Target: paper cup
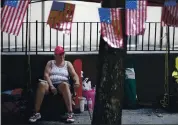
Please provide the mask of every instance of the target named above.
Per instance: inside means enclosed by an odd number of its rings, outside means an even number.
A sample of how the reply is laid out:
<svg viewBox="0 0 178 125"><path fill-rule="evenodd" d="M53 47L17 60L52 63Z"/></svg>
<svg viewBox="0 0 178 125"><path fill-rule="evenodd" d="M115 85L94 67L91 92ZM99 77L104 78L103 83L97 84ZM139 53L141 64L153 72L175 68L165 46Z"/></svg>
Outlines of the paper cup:
<svg viewBox="0 0 178 125"><path fill-rule="evenodd" d="M79 97L80 107L80 112L84 112L85 101L87 99L83 97Z"/></svg>

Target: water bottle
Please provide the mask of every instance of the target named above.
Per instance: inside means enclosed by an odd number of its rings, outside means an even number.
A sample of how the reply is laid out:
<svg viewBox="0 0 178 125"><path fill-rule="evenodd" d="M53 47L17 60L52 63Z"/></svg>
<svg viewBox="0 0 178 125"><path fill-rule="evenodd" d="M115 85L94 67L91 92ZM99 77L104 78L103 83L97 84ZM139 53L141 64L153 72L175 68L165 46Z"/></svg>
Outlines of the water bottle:
<svg viewBox="0 0 178 125"><path fill-rule="evenodd" d="M87 98L85 101L85 110L87 110Z"/></svg>
<svg viewBox="0 0 178 125"><path fill-rule="evenodd" d="M96 90L96 84L93 89Z"/></svg>
<svg viewBox="0 0 178 125"><path fill-rule="evenodd" d="M88 106L89 111L92 111L92 99L90 98L89 97Z"/></svg>

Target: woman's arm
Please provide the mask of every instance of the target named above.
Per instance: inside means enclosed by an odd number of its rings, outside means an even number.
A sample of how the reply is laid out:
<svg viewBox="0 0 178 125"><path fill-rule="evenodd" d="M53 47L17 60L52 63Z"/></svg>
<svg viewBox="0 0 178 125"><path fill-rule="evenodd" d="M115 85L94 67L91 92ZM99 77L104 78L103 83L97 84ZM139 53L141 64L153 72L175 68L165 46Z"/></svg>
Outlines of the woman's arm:
<svg viewBox="0 0 178 125"><path fill-rule="evenodd" d="M68 67L69 73L70 73L72 77L75 82L75 87L79 87L80 84L78 75L77 74L75 71L75 70L72 64L70 64L72 63L68 61Z"/></svg>
<svg viewBox="0 0 178 125"><path fill-rule="evenodd" d="M51 63L53 62L49 61L48 62L46 65L44 73L44 78L48 83L50 87L53 87L53 85L50 79L49 75L51 68Z"/></svg>

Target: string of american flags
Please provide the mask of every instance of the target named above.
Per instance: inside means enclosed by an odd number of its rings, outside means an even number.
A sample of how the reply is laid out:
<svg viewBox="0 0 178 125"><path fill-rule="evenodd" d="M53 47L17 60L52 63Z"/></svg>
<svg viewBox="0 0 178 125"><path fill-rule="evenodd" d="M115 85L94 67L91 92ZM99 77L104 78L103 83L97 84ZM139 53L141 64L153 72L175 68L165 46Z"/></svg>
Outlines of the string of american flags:
<svg viewBox="0 0 178 125"><path fill-rule="evenodd" d="M101 35L103 38L111 47L116 48L122 48L123 46L123 36L122 27L123 27L121 22L122 18L121 14L124 12L125 14L125 32L126 30L125 34L129 36L143 35L145 31L145 23L147 19L147 0L126 0L125 8L125 12L122 8L99 8L98 11L100 19L101 25ZM30 3L30 0L6 0L4 5L2 9L1 10L1 32L5 32L13 35L18 36L21 29L22 25L25 15ZM66 34L70 34L71 31L75 8L75 4L60 2L53 0L52 6L49 15L47 22L47 23L50 27L51 28L64 32ZM161 25L164 26L169 26L178 27L178 0L165 0L165 3L162 9L161 21Z"/></svg>

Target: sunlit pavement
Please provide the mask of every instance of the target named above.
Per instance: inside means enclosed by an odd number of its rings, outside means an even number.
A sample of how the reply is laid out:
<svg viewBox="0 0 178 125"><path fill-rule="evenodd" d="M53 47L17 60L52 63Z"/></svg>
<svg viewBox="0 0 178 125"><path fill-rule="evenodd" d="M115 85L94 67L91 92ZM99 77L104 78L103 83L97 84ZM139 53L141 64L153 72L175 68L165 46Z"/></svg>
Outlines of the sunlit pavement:
<svg viewBox="0 0 178 125"><path fill-rule="evenodd" d="M123 115L122 124L178 124L178 113L168 113L162 110L145 109L139 109L135 110L125 110L123 111Z"/></svg>

